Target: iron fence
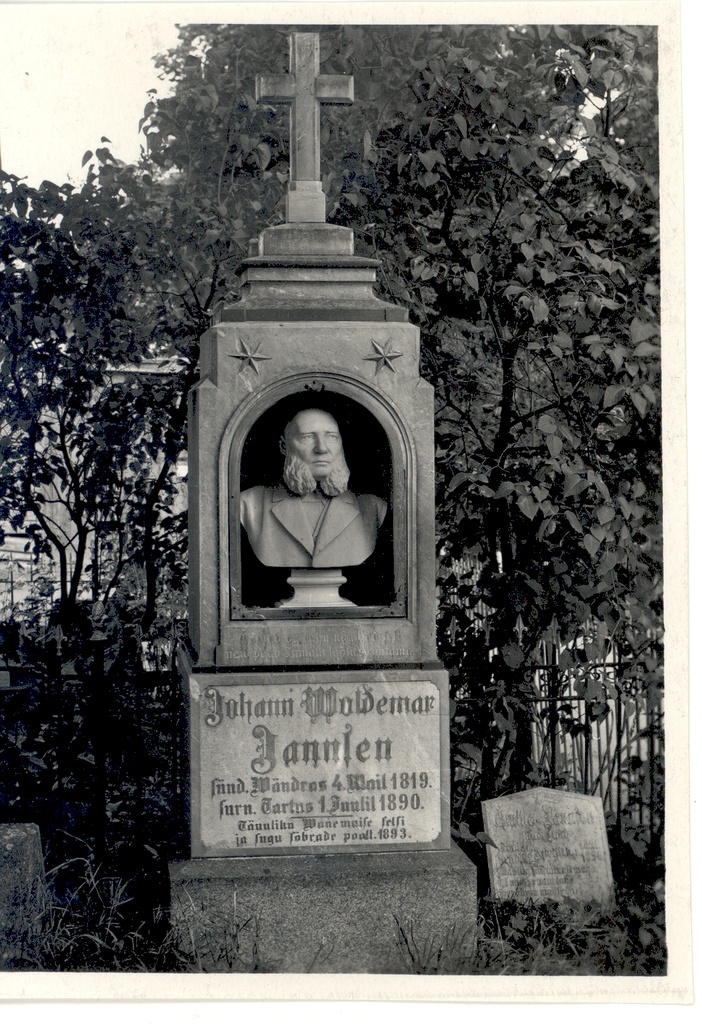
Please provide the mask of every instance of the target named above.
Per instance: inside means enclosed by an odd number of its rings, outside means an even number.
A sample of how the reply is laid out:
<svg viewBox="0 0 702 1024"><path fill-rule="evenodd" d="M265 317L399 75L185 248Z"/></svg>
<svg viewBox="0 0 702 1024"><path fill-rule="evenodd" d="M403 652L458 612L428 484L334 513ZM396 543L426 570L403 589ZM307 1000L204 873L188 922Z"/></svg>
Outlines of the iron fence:
<svg viewBox="0 0 702 1024"><path fill-rule="evenodd" d="M606 816L634 845L639 841L649 844L653 836L662 834L664 708L635 677L616 644L609 642L606 661L584 656L577 668L567 665L566 653L588 654L588 645L597 637L598 627L592 622L581 637L566 646L560 643L555 622L550 642L543 642L537 654L538 664L527 673L522 699L529 707L528 722L531 771L524 773L523 785L545 785L601 797ZM447 602L461 607L470 621L487 624L494 610L482 603L470 608L458 587L476 583L481 567L472 556L452 561L452 571L457 584L447 594ZM454 780L457 770L465 792L477 793L482 765L481 751L467 743L460 758L453 757ZM465 695L459 688L457 706L468 714L475 714L481 699L461 700ZM473 679L472 694L481 692L490 681L489 655L483 680ZM523 626L517 618L517 642L521 643Z"/></svg>
<svg viewBox="0 0 702 1024"><path fill-rule="evenodd" d="M99 851L101 845L132 841L137 836L160 847L168 856L180 856L187 850L186 819L187 752L182 694L174 671L148 671L139 659L104 665L99 657L88 658L78 671L73 664L55 672L10 667L8 684L0 692L0 821L36 821L60 857L69 837Z"/></svg>
<svg viewBox="0 0 702 1024"><path fill-rule="evenodd" d="M585 699L579 691L582 676L562 671L556 661L539 666L534 673L533 714L531 724L532 755L538 772L552 786L601 797L608 819L641 830L647 842L659 828L662 808L663 709L661 704L651 705L647 693L631 687L624 678L624 665L613 656L611 662L587 665L592 688L600 690L602 695L596 699Z"/></svg>
<svg viewBox="0 0 702 1024"><path fill-rule="evenodd" d="M504 732L490 756L493 763L487 780L484 749L464 738L455 738L452 747L452 771L455 811L459 820L471 802L519 789L542 786L601 797L607 822L641 856L663 832L663 705L652 705L645 691L630 686L623 663L588 664L576 673L561 669L556 659L539 665L529 673L532 693L522 693L517 700L523 710L517 725ZM459 695L455 703L457 717L468 721L491 714L491 702L477 697L463 698ZM601 691L592 700L582 695L585 689ZM516 774L510 760L514 758L521 767ZM502 774L493 767L501 764Z"/></svg>

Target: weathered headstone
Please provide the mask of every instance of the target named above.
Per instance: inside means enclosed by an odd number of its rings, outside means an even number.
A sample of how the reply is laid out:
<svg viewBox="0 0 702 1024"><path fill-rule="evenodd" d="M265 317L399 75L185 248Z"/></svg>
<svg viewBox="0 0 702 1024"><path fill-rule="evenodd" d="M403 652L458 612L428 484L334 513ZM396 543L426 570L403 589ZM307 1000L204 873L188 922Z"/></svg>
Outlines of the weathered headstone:
<svg viewBox="0 0 702 1024"><path fill-rule="evenodd" d="M354 256L353 231L326 223L319 171L319 103L352 101L352 80L319 74L319 41L315 33L291 36L291 75L259 79L259 99L291 103L292 169L286 223L263 231L244 267L241 301L222 304L201 343L200 380L190 395L189 453L190 649L181 651L180 668L189 710L191 861L172 868L174 915L187 914L190 906L235 905L272 924L267 941L279 970L390 971L397 919L409 912L419 941L471 934L475 916L474 866L451 844L449 813L448 678L436 653L433 390L419 375L419 333L404 311L373 294L377 261ZM314 925L301 929L298 910L307 903L316 907ZM327 935L324 967L314 942Z"/></svg>
<svg viewBox="0 0 702 1024"><path fill-rule="evenodd" d="M34 824L0 824L0 969L23 966L41 929L41 919L45 896L45 877L40 835L38 826Z"/></svg>
<svg viewBox="0 0 702 1024"><path fill-rule="evenodd" d="M535 788L517 794L484 801L482 805L484 828L496 847L487 846L491 888L494 899L530 902L573 900L587 904L595 902L605 906L611 905L614 897L610 857L601 798L543 788Z"/></svg>

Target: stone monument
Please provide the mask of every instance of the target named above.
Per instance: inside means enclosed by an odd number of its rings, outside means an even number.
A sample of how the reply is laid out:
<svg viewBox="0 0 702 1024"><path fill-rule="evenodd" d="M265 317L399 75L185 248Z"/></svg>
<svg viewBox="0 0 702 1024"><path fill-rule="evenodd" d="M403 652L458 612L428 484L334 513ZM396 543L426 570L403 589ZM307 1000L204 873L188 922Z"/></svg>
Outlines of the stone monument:
<svg viewBox="0 0 702 1024"><path fill-rule="evenodd" d="M0 970L21 969L31 966L34 946L40 935L46 899L46 882L40 832L37 824L0 824Z"/></svg>
<svg viewBox="0 0 702 1024"><path fill-rule="evenodd" d="M373 292L377 261L355 256L353 230L326 223L319 160L320 104L352 102L353 79L319 74L319 39L315 33L295 33L290 40L290 74L257 79L259 102L291 104L291 171L285 224L263 230L242 270L242 298L221 305L201 342L200 380L190 394L189 454L190 649L181 651L180 670L189 708L191 860L171 867L175 915L193 907L228 905L256 915L280 971L386 971L399 969L393 950L397 921L411 913L415 934L472 936L475 917L475 869L450 840L448 678L436 654L433 390L419 375L419 334L403 309L380 300ZM299 920L314 906L314 926L302 929ZM316 943L336 951L320 964Z"/></svg>
<svg viewBox="0 0 702 1024"><path fill-rule="evenodd" d="M495 846L487 846L491 888L494 899L533 902L570 900L588 904L593 902L608 908L614 904L614 887L602 801L600 797L538 787L519 793L482 802L484 826Z"/></svg>

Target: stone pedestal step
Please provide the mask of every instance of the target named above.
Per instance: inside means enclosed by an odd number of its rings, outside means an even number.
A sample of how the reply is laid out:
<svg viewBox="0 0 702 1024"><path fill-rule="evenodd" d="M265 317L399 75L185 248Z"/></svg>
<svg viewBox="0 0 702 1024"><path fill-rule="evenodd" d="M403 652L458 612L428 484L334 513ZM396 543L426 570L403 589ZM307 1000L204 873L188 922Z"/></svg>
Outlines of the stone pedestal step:
<svg viewBox="0 0 702 1024"><path fill-rule="evenodd" d="M477 909L475 867L455 845L449 851L197 859L171 864L172 918L184 947L196 950L204 969L211 971L295 973L438 973L461 974L468 970L474 946ZM214 960L228 942L229 963Z"/></svg>

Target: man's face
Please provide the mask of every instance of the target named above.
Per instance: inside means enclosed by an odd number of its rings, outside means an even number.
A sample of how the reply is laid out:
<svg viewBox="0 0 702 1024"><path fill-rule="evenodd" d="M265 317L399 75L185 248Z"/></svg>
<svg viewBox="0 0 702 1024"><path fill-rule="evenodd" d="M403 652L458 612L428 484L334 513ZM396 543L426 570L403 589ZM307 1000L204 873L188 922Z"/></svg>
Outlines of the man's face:
<svg viewBox="0 0 702 1024"><path fill-rule="evenodd" d="M290 424L286 433L286 450L295 455L307 465L314 479L318 481L328 476L336 459L343 455L343 447L338 427L335 421L330 415L319 410L307 410L297 414Z"/></svg>

